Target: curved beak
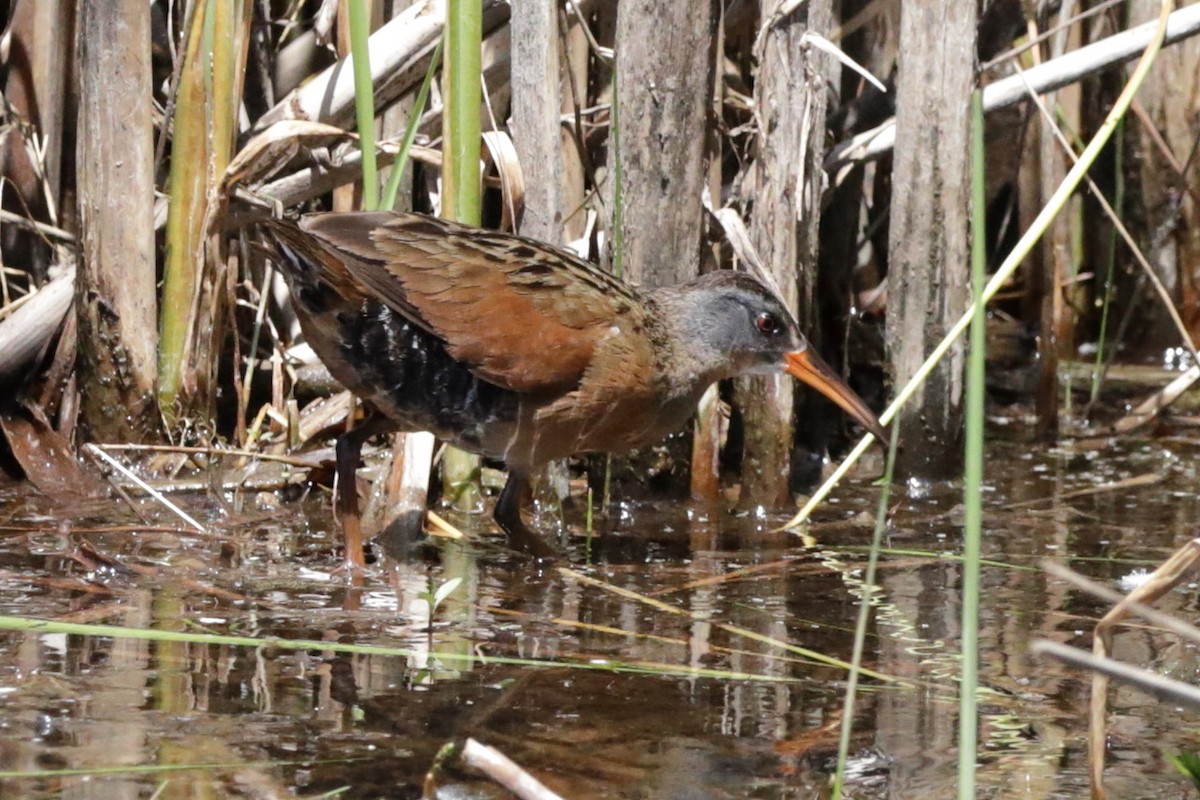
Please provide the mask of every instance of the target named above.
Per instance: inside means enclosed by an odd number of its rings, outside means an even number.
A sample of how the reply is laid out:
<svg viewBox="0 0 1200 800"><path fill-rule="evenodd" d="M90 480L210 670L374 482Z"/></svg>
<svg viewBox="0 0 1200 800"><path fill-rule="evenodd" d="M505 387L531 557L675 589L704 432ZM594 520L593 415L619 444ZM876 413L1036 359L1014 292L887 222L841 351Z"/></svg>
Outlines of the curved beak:
<svg viewBox="0 0 1200 800"><path fill-rule="evenodd" d="M883 428L878 419L865 403L820 356L810 348L786 353L784 371L820 392L835 403L886 446L886 436Z"/></svg>

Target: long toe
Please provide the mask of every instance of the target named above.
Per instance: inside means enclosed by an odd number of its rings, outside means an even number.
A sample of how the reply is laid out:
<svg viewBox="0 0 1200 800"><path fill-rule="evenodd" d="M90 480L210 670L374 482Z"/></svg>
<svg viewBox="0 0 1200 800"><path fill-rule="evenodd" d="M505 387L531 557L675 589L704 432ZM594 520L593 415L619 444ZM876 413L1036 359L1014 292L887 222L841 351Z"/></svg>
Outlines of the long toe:
<svg viewBox="0 0 1200 800"><path fill-rule="evenodd" d="M522 522L510 527L504 527L511 547L516 550L533 556L540 562L550 562L559 559L561 555L558 550L549 543L540 535L532 530Z"/></svg>

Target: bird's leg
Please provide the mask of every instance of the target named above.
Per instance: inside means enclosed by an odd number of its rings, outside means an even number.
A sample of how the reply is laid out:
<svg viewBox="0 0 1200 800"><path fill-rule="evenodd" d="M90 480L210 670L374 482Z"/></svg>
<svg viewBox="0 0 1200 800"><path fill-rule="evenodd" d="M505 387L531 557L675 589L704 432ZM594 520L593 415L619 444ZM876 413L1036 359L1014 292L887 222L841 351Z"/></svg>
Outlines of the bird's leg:
<svg viewBox="0 0 1200 800"><path fill-rule="evenodd" d="M524 474L515 470L510 470L504 487L496 504L493 515L496 522L507 535L509 543L513 548L530 554L541 560L554 560L559 554L552 546L523 522L520 511L522 503L529 489L529 482Z"/></svg>
<svg viewBox="0 0 1200 800"><path fill-rule="evenodd" d="M335 450L335 459L337 483L335 505L343 533L344 545L344 559L351 568L365 568L365 561L358 498L356 473L361 461L361 449L366 440L372 436L390 429L385 420L378 416L370 416L337 438Z"/></svg>

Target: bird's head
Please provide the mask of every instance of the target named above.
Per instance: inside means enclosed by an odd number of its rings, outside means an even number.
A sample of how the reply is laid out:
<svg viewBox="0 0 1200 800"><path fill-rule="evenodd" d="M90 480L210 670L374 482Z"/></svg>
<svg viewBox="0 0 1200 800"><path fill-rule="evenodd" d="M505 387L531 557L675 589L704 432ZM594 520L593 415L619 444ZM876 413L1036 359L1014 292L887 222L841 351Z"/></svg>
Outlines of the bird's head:
<svg viewBox="0 0 1200 800"><path fill-rule="evenodd" d="M709 273L683 286L658 292L659 305L672 318L668 321L682 342L693 372L707 382L744 375L787 373L822 393L878 438L884 440L883 428L868 406L815 351L800 331L794 318L774 292L749 275L728 269Z"/></svg>

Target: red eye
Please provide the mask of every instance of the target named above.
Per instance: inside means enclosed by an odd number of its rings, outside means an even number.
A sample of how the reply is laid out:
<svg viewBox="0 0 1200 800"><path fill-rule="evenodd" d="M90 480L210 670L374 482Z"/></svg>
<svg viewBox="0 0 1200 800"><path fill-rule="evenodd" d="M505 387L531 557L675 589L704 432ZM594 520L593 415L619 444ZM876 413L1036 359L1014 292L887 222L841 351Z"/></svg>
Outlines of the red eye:
<svg viewBox="0 0 1200 800"><path fill-rule="evenodd" d="M772 335L778 332L780 328L779 320L773 315L767 312L763 312L757 316L755 322L756 326L760 332L766 335Z"/></svg>

